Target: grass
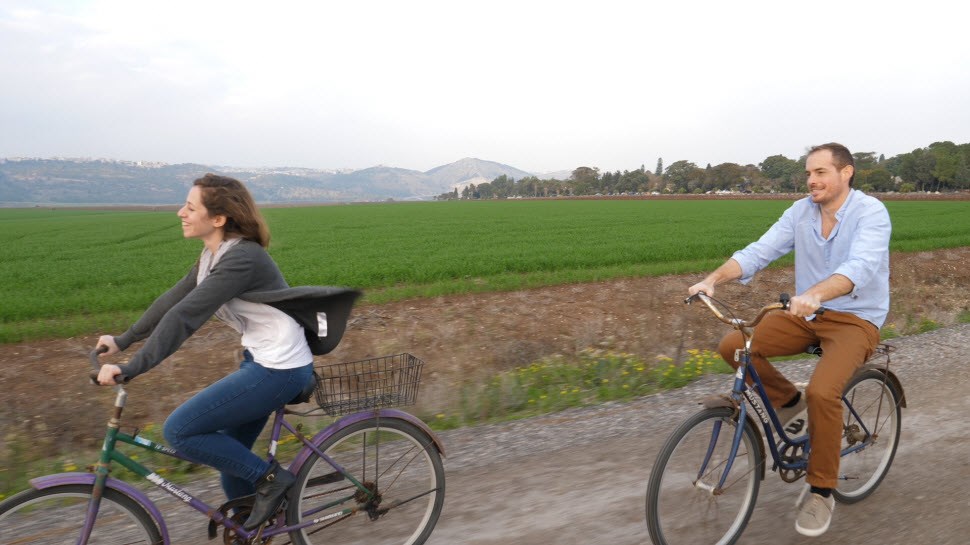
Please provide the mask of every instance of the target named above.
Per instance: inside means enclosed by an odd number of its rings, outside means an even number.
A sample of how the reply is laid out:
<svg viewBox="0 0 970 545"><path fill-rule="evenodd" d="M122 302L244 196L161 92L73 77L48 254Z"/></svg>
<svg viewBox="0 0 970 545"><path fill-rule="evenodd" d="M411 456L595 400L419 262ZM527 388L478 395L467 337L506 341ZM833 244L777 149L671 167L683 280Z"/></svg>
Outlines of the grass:
<svg viewBox="0 0 970 545"><path fill-rule="evenodd" d="M963 309L960 313L957 318L957 323L970 323L970 309Z"/></svg>
<svg viewBox="0 0 970 545"><path fill-rule="evenodd" d="M265 209L273 234L271 252L292 285L343 285L365 289L367 303L449 294L516 290L546 285L704 271L718 266L724 258L760 235L790 203L786 201L513 201L402 203ZM51 209L0 209L0 228L5 233L0 264L0 343L117 331L126 327L160 294L186 273L200 252L199 242L183 240L174 213ZM923 202L887 201L894 225L891 247L895 251L915 251L970 245L970 201Z"/></svg>
<svg viewBox="0 0 970 545"><path fill-rule="evenodd" d="M680 388L706 374L715 373L733 373L732 369L714 352L703 350L689 350L686 360L678 364L667 357L660 357L656 362L648 363L631 354L589 349L580 352L575 360L559 356L546 358L532 364L497 374L482 382L472 382L462 386L459 406L451 413L441 413L425 418L434 429L448 429L483 423L522 418L611 401L627 400L666 389Z"/></svg>

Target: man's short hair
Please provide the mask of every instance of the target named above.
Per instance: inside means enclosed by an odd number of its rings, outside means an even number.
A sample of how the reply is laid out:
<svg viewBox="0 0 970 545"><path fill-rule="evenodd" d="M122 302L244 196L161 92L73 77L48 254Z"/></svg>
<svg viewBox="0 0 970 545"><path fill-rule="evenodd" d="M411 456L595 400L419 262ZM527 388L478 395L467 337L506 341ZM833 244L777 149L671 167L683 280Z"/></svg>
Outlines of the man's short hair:
<svg viewBox="0 0 970 545"><path fill-rule="evenodd" d="M827 150L831 152L834 164L840 172L846 166L854 166L854 157L847 147L839 143L832 142L815 146L809 149L807 156L820 151ZM855 173L853 169L853 173L848 185L852 186Z"/></svg>

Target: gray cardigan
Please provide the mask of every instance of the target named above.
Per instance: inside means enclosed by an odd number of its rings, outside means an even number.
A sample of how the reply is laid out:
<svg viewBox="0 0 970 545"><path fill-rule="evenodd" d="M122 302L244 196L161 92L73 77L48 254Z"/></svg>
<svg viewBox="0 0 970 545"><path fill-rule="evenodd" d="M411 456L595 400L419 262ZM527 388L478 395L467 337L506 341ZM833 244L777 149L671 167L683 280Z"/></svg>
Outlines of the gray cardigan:
<svg viewBox="0 0 970 545"><path fill-rule="evenodd" d="M312 354L324 354L336 347L343 334L352 307L360 292L350 289L326 287L289 287L276 264L262 246L255 242L243 240L228 250L220 259L201 284L197 284L198 261L184 278L156 299L136 323L114 339L120 350L124 350L139 340L148 339L142 348L132 356L128 363L120 366L123 375L130 379L151 369L172 354L224 304L234 298L271 305L287 313L302 325ZM325 325L323 336L318 335L320 325Z"/></svg>

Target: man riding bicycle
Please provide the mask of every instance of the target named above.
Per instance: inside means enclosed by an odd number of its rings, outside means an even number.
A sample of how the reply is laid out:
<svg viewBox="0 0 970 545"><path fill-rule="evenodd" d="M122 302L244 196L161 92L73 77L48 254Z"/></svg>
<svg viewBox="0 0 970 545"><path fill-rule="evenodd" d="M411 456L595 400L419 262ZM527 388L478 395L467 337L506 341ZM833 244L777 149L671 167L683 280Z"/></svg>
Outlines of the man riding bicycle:
<svg viewBox="0 0 970 545"><path fill-rule="evenodd" d="M834 507L833 489L837 487L842 427L841 393L851 376L875 350L889 307L889 244L891 225L888 212L882 202L853 188L854 162L852 154L842 144L830 143L811 148L805 161L809 196L795 202L759 240L736 252L725 263L687 291L692 295L700 291L712 296L717 285L734 279L747 284L756 272L794 249L796 291L787 313L770 313L756 328L751 350L753 363L784 426L807 409L810 449L806 482L811 493L800 498L795 527L802 535L819 536L829 528ZM819 345L823 351L803 396L766 358L802 353L810 345ZM738 368L735 353L744 346L741 332L735 331L723 337L718 349L724 360ZM825 314L815 314L824 302Z"/></svg>

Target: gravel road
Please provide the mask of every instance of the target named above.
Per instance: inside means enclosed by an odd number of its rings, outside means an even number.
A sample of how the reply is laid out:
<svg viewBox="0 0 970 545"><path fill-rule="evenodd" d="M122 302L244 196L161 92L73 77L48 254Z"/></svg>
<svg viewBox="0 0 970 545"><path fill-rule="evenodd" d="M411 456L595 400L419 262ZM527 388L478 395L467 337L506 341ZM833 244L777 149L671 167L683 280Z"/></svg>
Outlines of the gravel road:
<svg viewBox="0 0 970 545"><path fill-rule="evenodd" d="M441 434L446 447L447 490L444 512L428 545L560 545L601 543L615 545L649 544L644 517L644 496L650 469L659 448L676 425L698 408L696 401L708 393L728 390L729 376L709 376L681 390L666 392L625 403L613 403L514 422L451 431ZM820 538L806 538L794 532L794 503L803 482L788 485L771 472L766 476L753 517L739 543L748 544L852 543L890 545L970 544L970 497L962 492L970 480L970 458L963 446L970 446L970 427L961 422L962 415L970 413L966 350L970 343L970 325L963 325L894 340L893 368L903 383L909 407L903 411L901 445L887 478L870 498L853 506L837 505L831 529ZM176 543L205 543L205 521L180 509L169 511L173 500L161 499ZM808 380L813 360L782 362L782 369L794 380Z"/></svg>

